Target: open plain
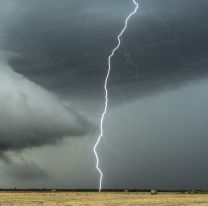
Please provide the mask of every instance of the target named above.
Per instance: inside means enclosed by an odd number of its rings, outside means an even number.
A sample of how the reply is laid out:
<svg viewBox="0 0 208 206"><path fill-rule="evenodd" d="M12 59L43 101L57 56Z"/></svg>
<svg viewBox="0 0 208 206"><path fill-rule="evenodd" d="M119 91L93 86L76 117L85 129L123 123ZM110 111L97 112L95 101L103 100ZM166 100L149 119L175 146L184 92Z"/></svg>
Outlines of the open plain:
<svg viewBox="0 0 208 206"><path fill-rule="evenodd" d="M91 192L89 193L83 192L77 193L79 192L0 192L0 205L3 206L57 206L119 206L152 206L150 205L159 206L208 206L208 194L191 194L169 193L160 193L156 195L151 195L148 193L113 193L107 192L99 193Z"/></svg>

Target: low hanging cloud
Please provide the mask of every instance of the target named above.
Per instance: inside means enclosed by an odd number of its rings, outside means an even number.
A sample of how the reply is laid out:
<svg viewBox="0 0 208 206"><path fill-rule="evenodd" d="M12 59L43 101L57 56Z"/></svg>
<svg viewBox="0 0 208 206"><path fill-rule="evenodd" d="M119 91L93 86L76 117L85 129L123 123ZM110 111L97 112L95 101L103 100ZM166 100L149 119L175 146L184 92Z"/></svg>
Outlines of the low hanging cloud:
<svg viewBox="0 0 208 206"><path fill-rule="evenodd" d="M36 164L32 162L7 162L7 164L5 164L4 172L14 178L20 180L34 181L41 180L49 178L49 176L47 172L41 168Z"/></svg>
<svg viewBox="0 0 208 206"><path fill-rule="evenodd" d="M0 61L0 152L3 154L8 151L18 151L27 148L49 144L55 144L65 137L85 136L90 131L92 124L84 117L80 114L72 110L69 105L67 105L60 101L57 97L36 84L27 79L22 75L15 72L8 65L2 61Z"/></svg>

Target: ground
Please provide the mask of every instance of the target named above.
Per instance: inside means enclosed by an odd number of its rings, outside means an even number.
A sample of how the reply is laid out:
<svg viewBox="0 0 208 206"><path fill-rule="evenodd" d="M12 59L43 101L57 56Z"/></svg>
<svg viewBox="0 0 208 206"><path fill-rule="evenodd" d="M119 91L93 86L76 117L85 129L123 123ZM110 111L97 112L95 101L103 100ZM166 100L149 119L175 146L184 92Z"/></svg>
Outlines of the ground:
<svg viewBox="0 0 208 206"><path fill-rule="evenodd" d="M0 206L54 206L153 206L208 206L208 194L192 194L162 193L154 195L147 193L83 193L78 193L62 192L49 192L45 193L41 192L0 192Z"/></svg>

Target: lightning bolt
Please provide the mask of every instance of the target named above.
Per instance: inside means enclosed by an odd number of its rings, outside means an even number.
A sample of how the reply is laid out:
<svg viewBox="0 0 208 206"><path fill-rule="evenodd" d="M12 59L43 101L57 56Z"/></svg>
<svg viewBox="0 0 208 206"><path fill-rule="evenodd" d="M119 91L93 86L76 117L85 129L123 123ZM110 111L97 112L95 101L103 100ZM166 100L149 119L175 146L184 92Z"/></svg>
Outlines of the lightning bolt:
<svg viewBox="0 0 208 206"><path fill-rule="evenodd" d="M125 20L125 23L123 28L117 37L118 42L116 46L117 47L114 47L111 53L108 58L108 67L107 74L105 80L104 86L105 94L105 103L104 110L101 117L100 122L100 133L96 142L93 149L96 159L96 168L98 172L100 177L99 180L99 192L101 192L102 188L103 173L102 172L99 166L99 158L97 152L97 148L103 135L103 124L105 116L107 112L108 104L108 83L109 77L111 70L111 61L115 53L119 48L121 44L121 38L126 30L128 25L129 20L135 15L138 9L139 5L137 1L138 0L132 0L132 2L135 6L134 10L129 14Z"/></svg>

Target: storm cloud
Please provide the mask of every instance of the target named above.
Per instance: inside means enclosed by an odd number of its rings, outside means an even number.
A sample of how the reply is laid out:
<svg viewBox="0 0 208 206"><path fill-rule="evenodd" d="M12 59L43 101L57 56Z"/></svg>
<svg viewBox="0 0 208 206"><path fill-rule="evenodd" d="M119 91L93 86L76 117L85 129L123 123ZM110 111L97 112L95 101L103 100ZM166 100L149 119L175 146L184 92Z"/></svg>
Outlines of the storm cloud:
<svg viewBox="0 0 208 206"><path fill-rule="evenodd" d="M49 1L11 1L5 5L7 12L3 12L4 22L2 26L2 32L5 38L2 44L4 50L17 53L8 61L16 71L23 74L33 81L54 92L77 96L78 94L88 96L90 93L95 98L102 93L102 86L107 64L106 59L116 41L116 35L123 24L123 20L133 6L129 1L112 1L106 0L105 2L91 1ZM111 79L112 83L122 87L128 83L129 96L129 100L140 95L144 91L148 93L162 90L168 86L181 85L191 80L199 79L207 76L207 44L205 44L207 38L208 32L206 9L208 5L207 1L198 1L195 7L195 0L184 0L183 2L176 0L161 0L153 1L149 0L147 1L140 1L140 9L136 17L130 22L128 30L124 36L123 40L126 50L120 50L113 61L113 69L111 75ZM126 61L125 53L130 54L130 59L137 65L137 69ZM135 91L135 86L141 89Z"/></svg>
<svg viewBox="0 0 208 206"><path fill-rule="evenodd" d="M92 124L84 117L71 109L68 103L61 102L58 98L41 87L30 81L20 74L15 73L9 66L1 62L0 67L0 100L1 104L0 111L0 151L2 152L10 150L20 150L26 148L48 144L53 144L58 142L65 137L73 137L86 135L90 131Z"/></svg>
<svg viewBox="0 0 208 206"><path fill-rule="evenodd" d="M11 163L7 163L5 166L4 172L11 177L19 180L34 181L46 179L50 178L49 177L47 173L47 172L42 169L37 165L35 163L29 162L9 162Z"/></svg>
<svg viewBox="0 0 208 206"><path fill-rule="evenodd" d="M116 43L116 37L123 25L125 18L133 8L131 1L125 0L15 0L0 0L0 53L0 150L4 159L16 156L16 151L32 161L22 161L16 160L4 166L8 177L1 180L6 185L13 187L15 183L21 187L31 187L90 188L97 188L97 182L93 150L96 135L89 133L96 127L89 121L98 122L103 108L104 93L103 87L107 66L107 58ZM98 150L102 169L105 175L104 187L109 188L153 188L167 189L196 188L207 188L206 178L208 169L206 165L207 157L207 104L208 47L207 40L208 32L207 15L208 1L204 0L139 0L140 7L137 13L129 23L128 28L123 37L121 47L112 60L112 68L108 85L109 91L109 105L104 126L105 138ZM66 138L64 137L87 136L90 138ZM39 179L46 179L46 182L35 182ZM14 177L13 181L9 184L10 176ZM7 155L11 150L11 156L3 156ZM48 173L52 178L48 181ZM59 144L64 139L64 144Z"/></svg>

